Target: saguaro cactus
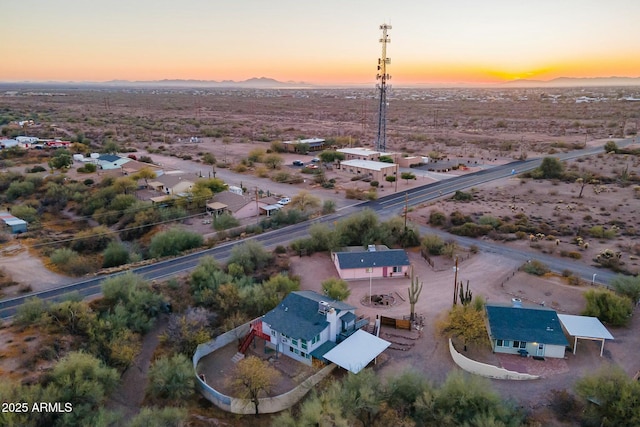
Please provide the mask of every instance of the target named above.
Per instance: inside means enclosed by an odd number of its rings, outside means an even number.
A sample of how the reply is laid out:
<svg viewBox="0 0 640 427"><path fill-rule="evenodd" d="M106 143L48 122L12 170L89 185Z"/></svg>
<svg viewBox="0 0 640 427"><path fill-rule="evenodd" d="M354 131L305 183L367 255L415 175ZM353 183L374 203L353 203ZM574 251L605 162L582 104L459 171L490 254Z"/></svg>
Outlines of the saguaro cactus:
<svg viewBox="0 0 640 427"><path fill-rule="evenodd" d="M408 289L408 293L410 305L410 320L415 322L415 305L418 300L423 287L423 283L419 281L417 276L415 276L413 268L411 268L411 285Z"/></svg>

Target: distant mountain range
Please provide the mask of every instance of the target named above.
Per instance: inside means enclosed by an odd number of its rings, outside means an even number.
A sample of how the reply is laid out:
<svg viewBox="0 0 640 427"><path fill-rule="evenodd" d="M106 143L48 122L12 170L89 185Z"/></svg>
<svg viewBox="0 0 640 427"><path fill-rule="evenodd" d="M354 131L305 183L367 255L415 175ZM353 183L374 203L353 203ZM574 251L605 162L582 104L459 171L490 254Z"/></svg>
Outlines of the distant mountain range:
<svg viewBox="0 0 640 427"><path fill-rule="evenodd" d="M0 89L32 88L37 89L55 88L66 89L95 87L112 88L120 87L141 88L246 88L269 89L340 87L344 88L353 87L369 87L371 84L349 84L319 85L303 82L288 81L284 82L265 77L261 77L238 81L229 80L217 81L213 80L173 79L146 81L114 80L103 82L63 82L59 81L39 82L0 82ZM417 87L421 88L438 87L538 87L575 87L620 86L640 86L640 77L613 77L575 78L561 77L547 81L520 79L503 83L481 84L471 84L465 83L453 84L397 84L396 87Z"/></svg>
<svg viewBox="0 0 640 427"><path fill-rule="evenodd" d="M40 82L0 82L0 86L49 88L60 87L72 88L95 87L106 87L169 88L266 88L309 88L315 86L308 83L291 81L285 82L278 81L274 79L265 77L258 78L252 78L242 81L225 80L221 81L208 80L182 79L170 79L147 81L114 80L103 82L90 82L86 81L78 82L71 81L67 82L58 81Z"/></svg>
<svg viewBox="0 0 640 427"><path fill-rule="evenodd" d="M578 78L560 77L548 81L520 79L511 81L504 83L505 85L521 87L577 87L587 86L591 87L598 86L635 86L640 85L640 77L636 78L628 77L606 77L584 78Z"/></svg>

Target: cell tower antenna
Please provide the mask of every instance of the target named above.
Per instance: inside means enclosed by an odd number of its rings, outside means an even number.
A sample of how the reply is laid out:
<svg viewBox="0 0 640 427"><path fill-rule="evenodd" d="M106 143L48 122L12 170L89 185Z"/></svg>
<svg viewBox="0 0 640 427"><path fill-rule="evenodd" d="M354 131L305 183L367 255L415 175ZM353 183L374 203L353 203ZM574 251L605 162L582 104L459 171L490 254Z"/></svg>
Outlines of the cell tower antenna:
<svg viewBox="0 0 640 427"><path fill-rule="evenodd" d="M387 96L387 82L391 77L387 72L387 67L391 61L386 54L387 44L391 42L389 37L387 31L392 29L392 25L384 23L379 27L382 32L382 36L379 40L382 45L382 55L378 60L376 80L380 82L375 86L379 94L378 125L376 143L376 150L382 152L386 152L386 128Z"/></svg>

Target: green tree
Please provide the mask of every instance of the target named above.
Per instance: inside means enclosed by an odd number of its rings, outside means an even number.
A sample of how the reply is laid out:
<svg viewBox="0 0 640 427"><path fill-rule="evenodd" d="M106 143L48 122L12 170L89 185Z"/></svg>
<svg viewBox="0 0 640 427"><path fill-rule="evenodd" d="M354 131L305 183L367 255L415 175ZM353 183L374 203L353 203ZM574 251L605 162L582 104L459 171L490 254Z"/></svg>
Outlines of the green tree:
<svg viewBox="0 0 640 427"><path fill-rule="evenodd" d="M405 180L406 180L406 184L408 185L408 181L411 180L415 180L416 178L415 174L414 174L411 172L402 172L401 174L401 178Z"/></svg>
<svg viewBox="0 0 640 427"><path fill-rule="evenodd" d="M426 422L430 417L436 426L451 427L464 425L479 426L520 426L523 418L512 405L503 402L498 394L492 390L489 380L475 375L469 375L460 371L453 371L447 378L445 382L434 395L423 394L418 405L418 420L423 415Z"/></svg>
<svg viewBox="0 0 640 427"><path fill-rule="evenodd" d="M149 369L148 377L149 379L147 390L148 395L158 401L179 403L187 399L194 393L195 382L193 364L189 357L182 354L176 354L170 357L163 356L155 361Z"/></svg>
<svg viewBox="0 0 640 427"><path fill-rule="evenodd" d="M35 186L33 182L27 181L13 181L8 187L5 194L7 201L11 202L21 197L25 197L29 196L35 192Z"/></svg>
<svg viewBox="0 0 640 427"><path fill-rule="evenodd" d="M640 300L640 276L626 276L621 274L617 274L611 281L610 284L613 289L620 295L628 297L636 305Z"/></svg>
<svg viewBox="0 0 640 427"><path fill-rule="evenodd" d="M442 254L444 249L445 243L440 236L432 234L424 236L421 242L421 248L425 251L432 255L436 256Z"/></svg>
<svg viewBox="0 0 640 427"><path fill-rule="evenodd" d="M130 254L128 249L120 242L112 241L107 246L103 253L103 262L102 267L107 268L123 265L128 263L130 259Z"/></svg>
<svg viewBox="0 0 640 427"><path fill-rule="evenodd" d="M607 141L604 146L604 149L605 153L616 153L618 152L618 148L616 143L614 142L616 141Z"/></svg>
<svg viewBox="0 0 640 427"><path fill-rule="evenodd" d="M598 290L592 289L585 292L584 296L586 300L586 308L581 315L596 317L603 322L615 326L624 326L629 322L633 309L633 305L631 299L625 296L619 296L608 290Z"/></svg>
<svg viewBox="0 0 640 427"><path fill-rule="evenodd" d="M331 151L327 150L329 151L324 151L319 154L318 156L323 163L330 163L344 161L345 157L344 153L339 152L335 151Z"/></svg>
<svg viewBox="0 0 640 427"><path fill-rule="evenodd" d="M321 283L322 289L324 294L335 300L342 301L346 300L349 296L351 292L349 286L347 282L341 279L335 278L329 278Z"/></svg>
<svg viewBox="0 0 640 427"><path fill-rule="evenodd" d="M205 179L200 179L194 184L194 188L207 188L213 193L211 194L216 194L227 190L228 186L222 179L218 178L209 178Z"/></svg>
<svg viewBox="0 0 640 427"><path fill-rule="evenodd" d="M202 246L204 242L202 235L200 234L175 227L163 232L156 234L151 240L149 248L149 255L154 258L168 256L174 256L179 254L183 251L196 248Z"/></svg>
<svg viewBox="0 0 640 427"><path fill-rule="evenodd" d="M54 425L67 426L86 425L85 422L90 419L91 415L103 406L106 398L116 388L119 378L118 372L114 369L108 367L98 359L88 354L77 352L72 352L55 365L50 375L46 391L47 397L46 401L70 403L74 409L70 412L60 414Z"/></svg>
<svg viewBox="0 0 640 427"><path fill-rule="evenodd" d="M292 197L290 204L291 207L298 209L304 212L311 210L315 210L319 208L321 203L319 198L311 194L305 190L301 190L298 194Z"/></svg>
<svg viewBox="0 0 640 427"><path fill-rule="evenodd" d="M53 169L60 169L68 167L73 164L73 159L71 154L68 150L64 149L59 149L54 152L53 157L49 161L49 166Z"/></svg>
<svg viewBox="0 0 640 427"><path fill-rule="evenodd" d="M230 379L230 385L240 398L250 399L254 404L256 418L259 414L260 397L269 393L280 377L280 373L273 367L269 364L254 356L250 356L241 360L237 363Z"/></svg>
<svg viewBox="0 0 640 427"><path fill-rule="evenodd" d="M102 283L103 303L109 307L114 307L111 313L107 313L104 317L107 319L111 318L115 320L113 316L119 314L126 326L134 332L143 333L147 332L151 327L155 319L163 309L165 303L161 295L154 293L149 283L140 276L129 272L125 274L109 278Z"/></svg>
<svg viewBox="0 0 640 427"><path fill-rule="evenodd" d="M584 377L577 381L575 387L576 392L585 402L584 425L591 426L611 427L636 426L640 425L640 382L632 380L621 368L613 366L605 366L595 373Z"/></svg>
<svg viewBox="0 0 640 427"><path fill-rule="evenodd" d="M540 173L540 177L544 179L559 179L563 177L564 173L564 165L558 158L552 157L544 157L541 164L537 169Z"/></svg>
<svg viewBox="0 0 640 427"><path fill-rule="evenodd" d="M120 148L118 144L110 138L107 138L103 144L103 147L102 152L106 154L116 154L120 152Z"/></svg>
<svg viewBox="0 0 640 427"><path fill-rule="evenodd" d="M240 244L234 246L231 252L228 262L237 264L242 266L245 274L251 274L267 265L272 259L272 255L266 250L262 244L254 240L248 240Z"/></svg>
<svg viewBox="0 0 640 427"><path fill-rule="evenodd" d="M264 164L274 170L280 168L284 161L283 157L278 154L272 153L273 154L269 154L264 157Z"/></svg>
<svg viewBox="0 0 640 427"><path fill-rule="evenodd" d="M485 322L484 308L482 303L473 303L466 305L456 305L450 310L446 319L438 323L437 327L444 336L456 337L462 340L466 350L467 344L472 344L487 343L488 339Z"/></svg>
<svg viewBox="0 0 640 427"><path fill-rule="evenodd" d="M213 223L213 227L218 231L225 230L231 228L236 227L240 225L240 221L234 217L234 216L227 212L226 212L218 216L214 217Z"/></svg>

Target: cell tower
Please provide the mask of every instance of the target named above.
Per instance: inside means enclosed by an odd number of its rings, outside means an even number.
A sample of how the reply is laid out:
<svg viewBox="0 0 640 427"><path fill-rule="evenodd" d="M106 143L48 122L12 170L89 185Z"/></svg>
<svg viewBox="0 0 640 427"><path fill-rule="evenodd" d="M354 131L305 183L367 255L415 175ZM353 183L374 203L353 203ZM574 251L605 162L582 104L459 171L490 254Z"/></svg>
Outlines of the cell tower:
<svg viewBox="0 0 640 427"><path fill-rule="evenodd" d="M390 38L388 36L387 31L393 28L390 24L383 24L379 26L382 31L382 36L379 40L382 45L382 54L378 61L376 80L381 81L375 86L379 93L378 124L376 143L376 150L382 152L386 152L386 122L387 100L387 82L391 77L387 72L387 65L391 64L390 58L387 58L386 53L387 44L391 42Z"/></svg>

